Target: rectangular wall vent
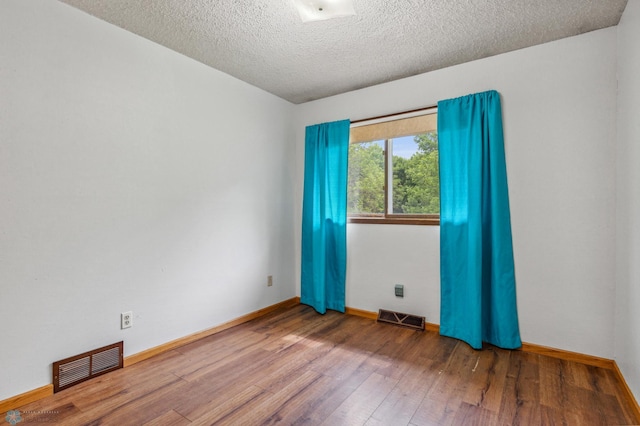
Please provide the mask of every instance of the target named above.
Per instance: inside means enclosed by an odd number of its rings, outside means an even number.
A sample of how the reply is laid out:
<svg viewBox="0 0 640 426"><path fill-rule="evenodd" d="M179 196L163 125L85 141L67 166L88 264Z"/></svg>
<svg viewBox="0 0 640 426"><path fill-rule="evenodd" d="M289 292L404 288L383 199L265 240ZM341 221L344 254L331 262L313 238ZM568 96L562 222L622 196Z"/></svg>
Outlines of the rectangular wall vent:
<svg viewBox="0 0 640 426"><path fill-rule="evenodd" d="M425 317L422 317L414 315L396 312L380 309L378 316L377 321L384 322L407 327L414 329L423 330L425 329Z"/></svg>
<svg viewBox="0 0 640 426"><path fill-rule="evenodd" d="M84 381L100 375L123 367L123 341L67 358L53 363L53 377L54 393Z"/></svg>

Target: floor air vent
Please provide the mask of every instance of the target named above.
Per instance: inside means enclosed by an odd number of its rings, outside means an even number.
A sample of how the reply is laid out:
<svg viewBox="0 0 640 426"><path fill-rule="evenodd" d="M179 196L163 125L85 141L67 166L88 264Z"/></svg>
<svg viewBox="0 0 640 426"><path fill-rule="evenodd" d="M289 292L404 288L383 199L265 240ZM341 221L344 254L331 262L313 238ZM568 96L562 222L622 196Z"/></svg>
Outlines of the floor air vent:
<svg viewBox="0 0 640 426"><path fill-rule="evenodd" d="M123 367L123 342L119 342L104 347L58 361L53 363L53 377L54 393L84 381L100 375Z"/></svg>
<svg viewBox="0 0 640 426"><path fill-rule="evenodd" d="M425 317L422 317L414 315L396 312L380 309L378 316L377 321L389 323L407 327L414 329L423 330L425 329Z"/></svg>

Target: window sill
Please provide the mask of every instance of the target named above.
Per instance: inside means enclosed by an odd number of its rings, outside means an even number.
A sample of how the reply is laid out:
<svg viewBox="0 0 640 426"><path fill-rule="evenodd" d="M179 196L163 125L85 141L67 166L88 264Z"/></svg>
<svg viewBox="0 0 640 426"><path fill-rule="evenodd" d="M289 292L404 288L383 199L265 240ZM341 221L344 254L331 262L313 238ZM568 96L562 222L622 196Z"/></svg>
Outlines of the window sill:
<svg viewBox="0 0 640 426"><path fill-rule="evenodd" d="M439 226L439 217L416 218L416 217L405 218L397 217L347 217L347 223L352 224L384 224L417 225Z"/></svg>

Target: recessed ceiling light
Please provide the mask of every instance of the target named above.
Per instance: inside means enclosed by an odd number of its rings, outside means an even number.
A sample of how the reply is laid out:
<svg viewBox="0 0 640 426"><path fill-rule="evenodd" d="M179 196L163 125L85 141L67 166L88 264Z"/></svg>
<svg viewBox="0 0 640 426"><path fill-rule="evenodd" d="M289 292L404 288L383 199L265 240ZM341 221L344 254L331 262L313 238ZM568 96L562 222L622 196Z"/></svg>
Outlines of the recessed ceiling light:
<svg viewBox="0 0 640 426"><path fill-rule="evenodd" d="M352 0L293 0L303 22L307 22L324 20L341 17L355 15Z"/></svg>

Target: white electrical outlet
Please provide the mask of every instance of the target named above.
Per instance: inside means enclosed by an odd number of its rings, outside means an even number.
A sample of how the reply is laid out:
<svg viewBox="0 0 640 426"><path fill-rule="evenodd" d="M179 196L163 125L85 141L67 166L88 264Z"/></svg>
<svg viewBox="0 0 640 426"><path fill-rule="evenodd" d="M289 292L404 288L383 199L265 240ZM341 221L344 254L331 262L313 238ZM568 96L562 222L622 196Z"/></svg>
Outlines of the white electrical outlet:
<svg viewBox="0 0 640 426"><path fill-rule="evenodd" d="M269 275L267 281L267 286L272 286L273 284L273 276L271 275Z"/></svg>
<svg viewBox="0 0 640 426"><path fill-rule="evenodd" d="M132 311L127 311L129 312L125 312L121 313L121 329L129 328L132 327L133 323L133 316Z"/></svg>

